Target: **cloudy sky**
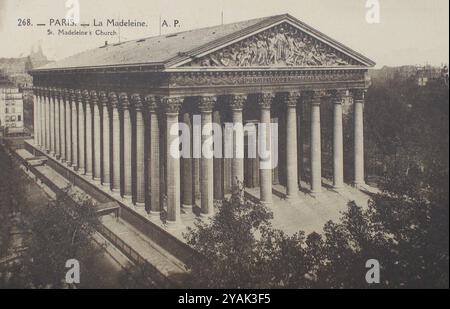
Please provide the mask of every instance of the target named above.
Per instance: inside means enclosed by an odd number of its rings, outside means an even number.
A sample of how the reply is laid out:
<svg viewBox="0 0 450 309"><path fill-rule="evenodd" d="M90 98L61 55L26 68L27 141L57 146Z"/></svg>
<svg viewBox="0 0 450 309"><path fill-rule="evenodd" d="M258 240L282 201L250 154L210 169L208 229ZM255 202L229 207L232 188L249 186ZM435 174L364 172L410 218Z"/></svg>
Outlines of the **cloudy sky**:
<svg viewBox="0 0 450 309"><path fill-rule="evenodd" d="M180 26L177 30L172 27L160 29L163 34L220 24L222 14L225 23L278 14L288 13L376 61L378 67L385 65L422 64L428 63L437 65L449 62L449 0L378 0L380 7L380 23L370 24L366 21L366 2L375 0L192 0L79 0L81 22L92 23L92 19L103 20L110 18L117 18L146 21L150 26L145 28L121 28L120 33L121 41L156 35L160 32L159 19L170 21L176 19L180 21ZM47 36L47 27L37 27L37 23L48 23L50 18L64 18L67 10L65 6L67 0L0 0L0 57L17 57L29 54L32 47L41 44L47 56L52 59L58 60L84 50L102 45L106 39L112 44L119 40L119 36L91 36L87 37L65 36ZM30 18L34 26L30 27L18 26L18 18L25 19Z"/></svg>

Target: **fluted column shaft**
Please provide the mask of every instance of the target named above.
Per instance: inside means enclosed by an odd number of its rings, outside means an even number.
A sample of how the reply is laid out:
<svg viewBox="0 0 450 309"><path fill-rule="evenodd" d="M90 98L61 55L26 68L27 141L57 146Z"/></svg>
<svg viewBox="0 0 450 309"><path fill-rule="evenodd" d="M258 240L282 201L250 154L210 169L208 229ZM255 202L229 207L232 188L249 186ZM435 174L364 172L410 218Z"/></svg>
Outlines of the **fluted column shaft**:
<svg viewBox="0 0 450 309"><path fill-rule="evenodd" d="M145 126L143 112L143 104L141 98L139 94L133 94L132 99L135 110L136 142L136 206L141 207L145 207L145 141Z"/></svg>
<svg viewBox="0 0 450 309"><path fill-rule="evenodd" d="M55 108L55 154L58 159L61 157L61 139L60 122L61 118L60 111L60 94L59 90L57 90L54 98Z"/></svg>
<svg viewBox="0 0 450 309"><path fill-rule="evenodd" d="M86 134L85 139L86 137L85 146L85 154L86 158L85 165L85 169L86 175L92 177L93 173L93 135L92 120L93 122L92 115L92 105L90 100L89 93L85 92L83 96L85 105L85 130Z"/></svg>
<svg viewBox="0 0 450 309"><path fill-rule="evenodd" d="M333 103L333 122L334 126L333 133L333 185L335 189L342 188L344 184L343 175L343 165L344 167L343 158L343 130L342 107L342 97L343 93L339 92L335 92L332 97Z"/></svg>
<svg viewBox="0 0 450 309"><path fill-rule="evenodd" d="M311 193L317 193L321 192L321 135L320 112L320 103L321 97L320 93L314 92L311 99L311 151Z"/></svg>
<svg viewBox="0 0 450 309"><path fill-rule="evenodd" d="M127 94L123 93L120 96L120 100L121 106L123 113L123 162L124 166L123 173L124 171L123 180L124 188L123 197L128 200L132 200L132 127L130 106Z"/></svg>
<svg viewBox="0 0 450 309"><path fill-rule="evenodd" d="M85 108L82 99L82 95L79 91L77 94L78 108L78 170L81 174L85 174L86 170L86 166L85 162L86 158L86 138L85 140L86 134L85 126L86 122L85 113Z"/></svg>
<svg viewBox="0 0 450 309"><path fill-rule="evenodd" d="M66 145L67 141L66 130L66 123L67 121L66 116L66 112L65 107L66 107L64 90L61 90L60 95L60 148L60 158L63 163L67 160L67 149Z"/></svg>
<svg viewBox="0 0 450 309"><path fill-rule="evenodd" d="M110 122L111 113L108 99L105 92L100 92L100 98L102 106L103 131L102 144L103 151L102 162L102 183L105 187L110 188L111 186L111 173L110 169L111 151L111 146L110 141L111 133L111 120Z"/></svg>
<svg viewBox="0 0 450 309"><path fill-rule="evenodd" d="M286 199L293 199L297 198L299 186L298 181L298 165L297 158L298 160L297 147L297 102L299 95L298 93L289 93L286 98Z"/></svg>
<svg viewBox="0 0 450 309"><path fill-rule="evenodd" d="M363 121L364 99L364 90L357 90L353 91L354 105L354 185L361 185L365 184L364 175L364 128Z"/></svg>
<svg viewBox="0 0 450 309"><path fill-rule="evenodd" d="M72 143L72 165L74 168L78 168L78 103L76 97L75 91L71 91L70 95L71 97L71 113L72 111L71 119L72 123L71 121L72 127L71 125Z"/></svg>
<svg viewBox="0 0 450 309"><path fill-rule="evenodd" d="M34 120L33 127L34 131L33 133L34 139L34 143L36 146L39 145L39 130L38 123L39 113L39 109L38 96L36 92L38 90L34 89L33 98L33 122Z"/></svg>
<svg viewBox="0 0 450 309"><path fill-rule="evenodd" d="M150 133L149 150L148 149L149 157L149 161L148 184L149 196L148 196L150 205L147 205L147 209L150 209L150 214L155 216L159 216L161 211L160 196L160 138L160 134L158 119L158 115L156 111L157 106L156 102L156 98L153 96L147 96L145 99L146 106L149 112Z"/></svg>
<svg viewBox="0 0 450 309"><path fill-rule="evenodd" d="M190 208L194 205L193 194L193 173L192 144L192 134L191 139L189 147L189 157L181 157L182 167L182 176L183 180L181 184L182 196L182 208ZM188 127L190 132L192 131L192 126L190 114L187 112L185 112L182 119L183 123Z"/></svg>
<svg viewBox="0 0 450 309"><path fill-rule="evenodd" d="M244 151L244 134L243 130L234 130L233 149L234 151L232 161L232 184L233 190L239 189L238 184L243 186L244 180L244 161L243 157ZM243 128L243 106L247 99L246 95L232 95L230 104L232 112L232 118L233 124L235 128L239 126Z"/></svg>
<svg viewBox="0 0 450 309"><path fill-rule="evenodd" d="M45 112L46 126L46 142L45 146L47 153L50 153L51 148L50 139L51 141L50 132L50 92L47 90L45 94L45 106L46 114Z"/></svg>
<svg viewBox="0 0 450 309"><path fill-rule="evenodd" d="M224 193L223 172L224 161L223 156L223 148L222 151L221 156L217 158L215 157L213 162L214 166L214 199L218 201L222 201L224 197ZM218 126L222 127L222 125L221 112L218 110L213 112L213 123L215 123L217 127ZM222 134L222 139L224 138Z"/></svg>
<svg viewBox="0 0 450 309"><path fill-rule="evenodd" d="M40 146L45 149L45 143L46 139L45 134L46 129L45 114L45 102L42 89L39 92L39 106L40 110L39 114L40 118Z"/></svg>
<svg viewBox="0 0 450 309"><path fill-rule="evenodd" d="M72 140L72 112L70 98L70 93L67 91L65 91L65 111L66 115L65 119L66 135L66 165L71 166L73 161L72 154L73 141Z"/></svg>
<svg viewBox="0 0 450 309"><path fill-rule="evenodd" d="M112 157L112 162L115 164L112 164L113 169L112 170L112 191L115 192L121 193L121 147L120 124L119 105L117 101L117 98L115 94L111 94L110 97L112 108L112 119L111 117L112 125L112 144L113 142L112 149L113 150Z"/></svg>
<svg viewBox="0 0 450 309"><path fill-rule="evenodd" d="M182 100L181 98L177 97L163 98L163 105L165 109L166 123L166 160L167 178L166 182L167 190L167 222L170 226L180 222L180 159L179 148L175 146L179 144L179 135L178 115Z"/></svg>
<svg viewBox="0 0 450 309"><path fill-rule="evenodd" d="M257 96L258 103L260 107L260 120L261 126L259 144L260 149L259 152L260 193L260 202L267 205L272 203L272 168L271 157L272 153L271 148L271 106L274 95L270 93L262 93Z"/></svg>
<svg viewBox="0 0 450 309"><path fill-rule="evenodd" d="M54 90L51 90L51 93L49 98L50 104L49 108L50 108L49 116L50 122L50 152L51 156L56 154L55 149L55 103Z"/></svg>
<svg viewBox="0 0 450 309"><path fill-rule="evenodd" d="M200 97L199 107L201 111L201 116L202 134L201 138L202 144L201 169L201 210L201 215L206 216L211 216L214 212L214 189L213 150L212 109L216 101L216 98L211 96Z"/></svg>
<svg viewBox="0 0 450 309"><path fill-rule="evenodd" d="M101 179L101 149L102 145L101 140L101 122L99 105L97 95L95 92L91 92L91 99L93 106L93 161L94 159L93 166L93 179L99 183Z"/></svg>

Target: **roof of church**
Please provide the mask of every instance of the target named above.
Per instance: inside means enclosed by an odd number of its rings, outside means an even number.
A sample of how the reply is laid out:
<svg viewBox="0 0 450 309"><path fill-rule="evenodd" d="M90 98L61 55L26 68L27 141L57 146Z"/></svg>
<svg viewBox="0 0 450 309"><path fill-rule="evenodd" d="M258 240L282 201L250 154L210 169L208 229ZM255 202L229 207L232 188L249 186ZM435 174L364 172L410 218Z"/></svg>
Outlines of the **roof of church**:
<svg viewBox="0 0 450 309"><path fill-rule="evenodd" d="M369 66L375 65L373 61L356 52L296 19L288 14L283 14L222 25L157 36L134 40L103 46L76 54L62 60L50 63L32 71L46 71L106 67L119 67L135 65L153 65L162 67L188 59L195 55L213 48L218 47L240 37L250 34L263 28L284 20L290 20L313 34L318 36L331 45L336 46L347 52Z"/></svg>

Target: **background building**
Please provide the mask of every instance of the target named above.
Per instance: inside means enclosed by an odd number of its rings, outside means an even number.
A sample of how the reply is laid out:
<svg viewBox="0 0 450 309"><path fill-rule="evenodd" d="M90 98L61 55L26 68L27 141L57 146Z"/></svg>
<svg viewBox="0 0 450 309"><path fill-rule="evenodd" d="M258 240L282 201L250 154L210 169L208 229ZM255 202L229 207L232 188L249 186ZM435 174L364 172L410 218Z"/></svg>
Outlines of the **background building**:
<svg viewBox="0 0 450 309"><path fill-rule="evenodd" d="M0 126L5 133L6 134L23 133L24 129L23 114L23 103L22 94L19 90L6 76L6 75L0 72Z"/></svg>

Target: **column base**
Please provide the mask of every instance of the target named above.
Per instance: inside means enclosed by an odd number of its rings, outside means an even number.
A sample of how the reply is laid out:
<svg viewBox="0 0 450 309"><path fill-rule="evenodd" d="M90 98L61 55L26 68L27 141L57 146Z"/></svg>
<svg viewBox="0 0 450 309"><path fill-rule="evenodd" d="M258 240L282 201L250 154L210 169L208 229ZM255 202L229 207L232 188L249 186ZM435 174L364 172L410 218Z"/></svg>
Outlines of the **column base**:
<svg viewBox="0 0 450 309"><path fill-rule="evenodd" d="M168 230L174 230L179 228L183 226L183 225L180 220L174 221L166 220L166 226Z"/></svg>
<svg viewBox="0 0 450 309"><path fill-rule="evenodd" d="M85 172L85 175L92 178L93 175L92 172Z"/></svg>
<svg viewBox="0 0 450 309"><path fill-rule="evenodd" d="M132 201L132 196L130 195L123 195L122 198L124 201L129 202L131 203Z"/></svg>
<svg viewBox="0 0 450 309"><path fill-rule="evenodd" d="M116 193L120 193L120 189L116 188L111 188L111 192Z"/></svg>
<svg viewBox="0 0 450 309"><path fill-rule="evenodd" d="M289 194L291 195L286 195L285 198L288 202L293 202L297 200L298 200L298 195Z"/></svg>
<svg viewBox="0 0 450 309"><path fill-rule="evenodd" d="M84 173L86 173L84 168L78 168L78 173L84 175L86 174Z"/></svg>
<svg viewBox="0 0 450 309"><path fill-rule="evenodd" d="M151 216L149 217L156 218L160 218L161 214L161 212L159 211L150 210L149 215Z"/></svg>
<svg viewBox="0 0 450 309"><path fill-rule="evenodd" d="M101 178L98 178L94 177L93 180L95 183L101 184Z"/></svg>
<svg viewBox="0 0 450 309"><path fill-rule="evenodd" d="M260 201L261 205L268 207L272 205L272 202L266 201Z"/></svg>
<svg viewBox="0 0 450 309"><path fill-rule="evenodd" d="M182 204L181 207L183 209L189 210L193 208L193 205Z"/></svg>
<svg viewBox="0 0 450 309"><path fill-rule="evenodd" d="M109 188L110 190L111 184L109 183L104 183L106 182L100 184L102 185L102 186L106 188Z"/></svg>
<svg viewBox="0 0 450 309"><path fill-rule="evenodd" d="M359 181L357 182L353 182L353 186L356 188L360 189L365 187L366 185L366 183L364 182Z"/></svg>
<svg viewBox="0 0 450 309"><path fill-rule="evenodd" d="M136 202L135 205L137 208L141 208L141 209L145 208L145 203L141 202Z"/></svg>
<svg viewBox="0 0 450 309"><path fill-rule="evenodd" d="M311 195L316 196L322 193L322 189L314 189L316 190L311 190L310 193Z"/></svg>
<svg viewBox="0 0 450 309"><path fill-rule="evenodd" d="M201 212L200 215L200 217L205 218L210 218L214 216L214 213L212 213L206 214Z"/></svg>

